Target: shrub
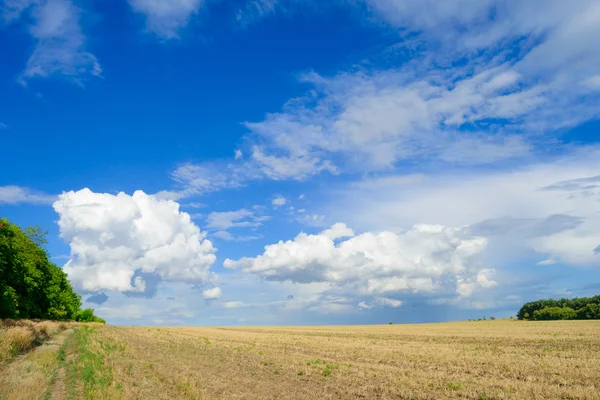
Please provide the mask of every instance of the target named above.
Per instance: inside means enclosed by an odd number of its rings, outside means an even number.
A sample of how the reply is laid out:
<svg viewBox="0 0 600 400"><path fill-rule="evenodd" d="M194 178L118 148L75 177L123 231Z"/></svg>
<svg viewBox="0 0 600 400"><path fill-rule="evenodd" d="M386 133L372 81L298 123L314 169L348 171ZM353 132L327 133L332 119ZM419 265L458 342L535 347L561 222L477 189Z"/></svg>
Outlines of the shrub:
<svg viewBox="0 0 600 400"><path fill-rule="evenodd" d="M577 319L600 319L600 305L596 304L590 304L592 303L588 304L584 307L577 310L576 315L577 313Z"/></svg>
<svg viewBox="0 0 600 400"><path fill-rule="evenodd" d="M577 318L577 312L569 307L549 307L534 311L533 316L533 320L571 320Z"/></svg>
<svg viewBox="0 0 600 400"><path fill-rule="evenodd" d="M75 320L79 322L92 322L105 323L105 320L94 315L94 310L90 308L88 308L78 312L75 317Z"/></svg>

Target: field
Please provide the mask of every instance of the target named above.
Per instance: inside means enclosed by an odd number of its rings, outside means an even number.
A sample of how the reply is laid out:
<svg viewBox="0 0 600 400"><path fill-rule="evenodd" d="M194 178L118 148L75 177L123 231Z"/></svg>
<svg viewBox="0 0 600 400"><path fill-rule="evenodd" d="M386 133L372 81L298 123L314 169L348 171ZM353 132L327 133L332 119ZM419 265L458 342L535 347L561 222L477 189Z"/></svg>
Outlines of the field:
<svg viewBox="0 0 600 400"><path fill-rule="evenodd" d="M498 320L487 321L414 325L300 327L249 327L243 328L82 326L67 337L61 348L60 364L46 390L39 393L46 398L132 399L461 399L600 399L600 321L569 321L535 322ZM5 379L18 364L19 360L0 368L0 379ZM3 397L9 399L24 398L16 391Z"/></svg>

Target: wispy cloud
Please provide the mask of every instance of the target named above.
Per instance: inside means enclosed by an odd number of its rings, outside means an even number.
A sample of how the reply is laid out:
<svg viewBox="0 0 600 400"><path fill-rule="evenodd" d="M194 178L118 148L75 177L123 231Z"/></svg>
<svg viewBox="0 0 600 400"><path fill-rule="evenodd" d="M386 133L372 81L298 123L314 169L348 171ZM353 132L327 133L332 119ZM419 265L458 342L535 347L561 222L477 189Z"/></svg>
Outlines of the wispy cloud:
<svg viewBox="0 0 600 400"><path fill-rule="evenodd" d="M51 195L35 191L27 188L16 186L0 186L0 204L22 204L26 203L31 204L50 204L58 198L56 195Z"/></svg>
<svg viewBox="0 0 600 400"><path fill-rule="evenodd" d="M239 209L241 210L222 212L211 212L206 219L206 226L208 229L227 230L231 228L252 227L257 227L262 225L262 220L257 217L254 212L246 209Z"/></svg>
<svg viewBox="0 0 600 400"><path fill-rule="evenodd" d="M236 308L249 307L250 305L246 303L239 301L231 301L229 302L224 302L222 305L223 308Z"/></svg>
<svg viewBox="0 0 600 400"><path fill-rule="evenodd" d="M240 242L249 241L260 239L263 235L234 235L228 230L236 228L250 228L253 230L263 225L264 222L270 219L270 216L256 214L256 210L240 209L240 210L221 212L211 212L206 217L206 228L213 231L210 236L219 238L223 240Z"/></svg>
<svg viewBox="0 0 600 400"><path fill-rule="evenodd" d="M281 3L280 0L250 0L237 10L236 15L236 19L242 27L246 27L251 24L257 22L263 18L274 13L278 5Z"/></svg>
<svg viewBox="0 0 600 400"><path fill-rule="evenodd" d="M164 39L174 39L179 37L180 30L187 26L193 16L197 13L204 2L203 0L129 0L129 3L135 12L143 14L146 20L146 26L149 31Z"/></svg>
<svg viewBox="0 0 600 400"><path fill-rule="evenodd" d="M70 0L13 0L6 2L2 12L5 23L9 24L21 20L29 25L29 33L35 42L32 53L27 62L25 69L19 77L19 82L25 86L31 78L45 78L53 76L63 77L83 87L85 80L91 77L99 77L103 74L101 67L95 56L86 49L86 38L80 24L82 10Z"/></svg>

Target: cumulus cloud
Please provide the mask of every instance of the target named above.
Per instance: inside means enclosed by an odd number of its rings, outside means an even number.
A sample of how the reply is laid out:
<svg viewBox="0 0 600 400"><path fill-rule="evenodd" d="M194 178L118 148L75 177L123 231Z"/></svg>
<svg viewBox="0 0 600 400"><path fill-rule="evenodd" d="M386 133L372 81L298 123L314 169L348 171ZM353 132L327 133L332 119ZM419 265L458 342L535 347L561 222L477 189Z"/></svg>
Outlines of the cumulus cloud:
<svg viewBox="0 0 600 400"><path fill-rule="evenodd" d="M171 39L178 38L180 29L188 25L190 18L197 13L203 3L203 0L129 0L130 5L134 11L145 15L147 29L163 39Z"/></svg>
<svg viewBox="0 0 600 400"><path fill-rule="evenodd" d="M593 265L598 262L593 250L600 244L600 186L598 162L600 149L591 146L526 165L499 170L439 171L416 179L401 175L391 175L385 178L367 179L340 189L332 189L330 195L335 202L321 207L320 211L337 220L344 220L363 230L396 229L418 223L438 223L448 226L469 226L470 233L487 238L494 255L487 261L498 267L509 265L527 252L529 256L577 265Z"/></svg>
<svg viewBox="0 0 600 400"><path fill-rule="evenodd" d="M203 297L206 300L215 300L220 298L222 293L221 289L219 287L215 287L210 289L202 291Z"/></svg>
<svg viewBox="0 0 600 400"><path fill-rule="evenodd" d="M0 186L0 204L21 204L25 203L34 204L49 204L56 200L57 196L42 193L26 188L12 185L10 186Z"/></svg>
<svg viewBox="0 0 600 400"><path fill-rule="evenodd" d="M60 236L71 246L71 258L63 268L71 281L78 289L86 291L112 290L126 292L144 292L147 284L142 275L151 274L165 281L195 283L204 283L211 279L210 268L215 261L215 249L204 233L191 221L188 214L179 211L179 206L175 201L162 200L138 190L131 196L124 193L117 194L95 193L88 189L63 193L53 205L54 209L59 215Z"/></svg>
<svg viewBox="0 0 600 400"><path fill-rule="evenodd" d="M22 19L30 23L28 32L35 41L33 52L28 59L26 67L19 77L20 82L25 85L32 78L37 77L44 78L52 76L60 76L82 86L87 78L101 76L102 72L101 66L95 56L86 49L87 40L80 25L80 18L82 11L70 0L12 0L6 2L1 13L6 24Z"/></svg>
<svg viewBox="0 0 600 400"><path fill-rule="evenodd" d="M264 253L253 258L243 258L237 261L226 259L223 266L232 269L240 269L272 281L288 281L300 283L327 283L340 287L352 289L354 293L367 295L432 293L453 293L467 298L476 290L490 287L496 283L492 279L493 271L483 268L477 257L486 247L486 239L470 236L463 228L449 228L433 225L416 225L412 229L402 233L388 232L368 232L356 235L343 224L337 224L319 234L309 235L301 232L295 239L266 246ZM335 240L343 237L351 237L336 244ZM381 300L384 305L400 304Z"/></svg>

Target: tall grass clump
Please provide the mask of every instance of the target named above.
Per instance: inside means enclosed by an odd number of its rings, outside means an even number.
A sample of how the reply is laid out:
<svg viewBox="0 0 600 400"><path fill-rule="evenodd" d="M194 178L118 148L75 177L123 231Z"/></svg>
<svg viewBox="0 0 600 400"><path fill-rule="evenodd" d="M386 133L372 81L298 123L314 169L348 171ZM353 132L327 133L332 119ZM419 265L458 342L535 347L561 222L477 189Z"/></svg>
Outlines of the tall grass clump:
<svg viewBox="0 0 600 400"><path fill-rule="evenodd" d="M72 323L51 321L27 320L0 320L0 363L4 362L20 352L24 352L41 343L48 338L61 331L68 329Z"/></svg>

